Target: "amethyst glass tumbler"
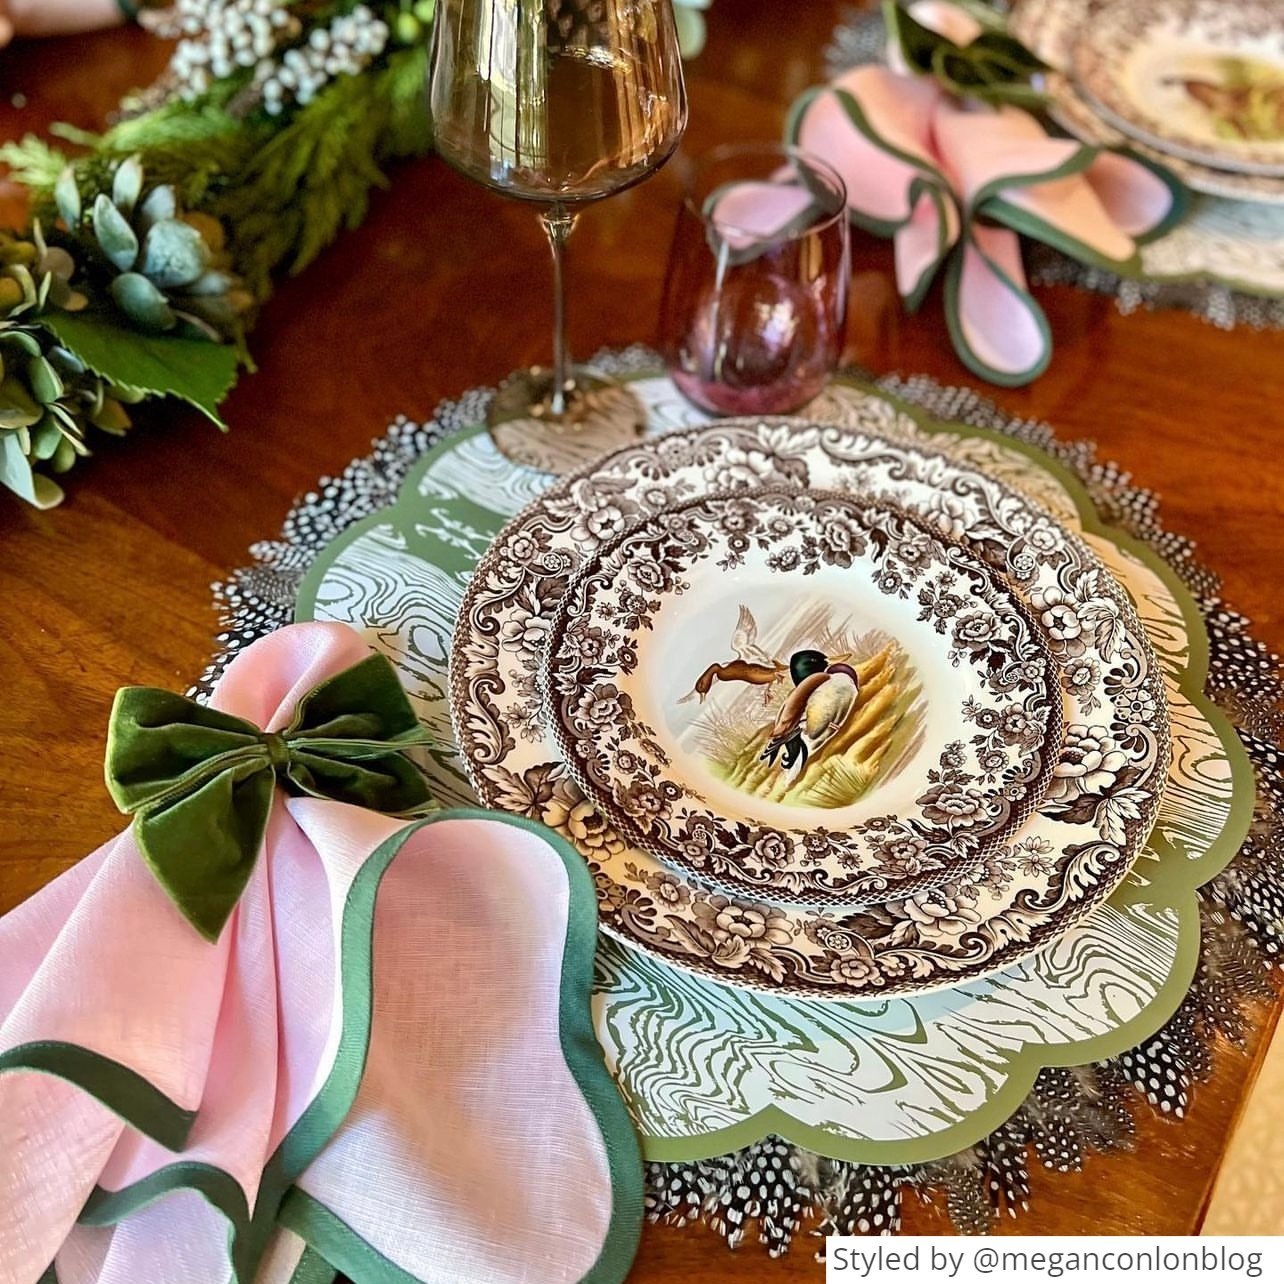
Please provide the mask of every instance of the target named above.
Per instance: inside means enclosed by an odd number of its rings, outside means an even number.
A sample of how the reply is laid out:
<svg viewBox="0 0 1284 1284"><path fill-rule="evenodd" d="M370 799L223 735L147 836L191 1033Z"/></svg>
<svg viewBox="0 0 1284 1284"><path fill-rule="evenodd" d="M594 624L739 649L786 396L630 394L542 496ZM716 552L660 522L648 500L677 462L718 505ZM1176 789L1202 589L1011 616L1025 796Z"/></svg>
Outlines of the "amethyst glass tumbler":
<svg viewBox="0 0 1284 1284"><path fill-rule="evenodd" d="M719 148L697 165L678 215L661 308L661 345L670 375L683 394L702 409L725 415L783 414L797 410L822 390L842 351L850 280L850 250L845 188L841 179L826 163L785 145L747 144Z"/></svg>

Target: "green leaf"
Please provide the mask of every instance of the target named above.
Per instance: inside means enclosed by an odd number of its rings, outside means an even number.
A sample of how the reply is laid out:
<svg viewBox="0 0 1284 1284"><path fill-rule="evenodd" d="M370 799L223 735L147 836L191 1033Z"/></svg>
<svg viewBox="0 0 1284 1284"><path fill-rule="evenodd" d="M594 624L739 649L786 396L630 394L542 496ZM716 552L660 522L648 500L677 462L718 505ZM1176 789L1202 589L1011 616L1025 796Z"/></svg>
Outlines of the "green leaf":
<svg viewBox="0 0 1284 1284"><path fill-rule="evenodd" d="M74 168L69 165L62 170L54 188L54 197L59 213L69 228L73 230L79 224L82 212L82 204Z"/></svg>
<svg viewBox="0 0 1284 1284"><path fill-rule="evenodd" d="M63 501L65 494L61 487L51 479L37 472L33 477L35 495L34 504L38 509L45 510L55 507Z"/></svg>
<svg viewBox="0 0 1284 1284"><path fill-rule="evenodd" d="M209 251L199 232L189 224L171 219L157 221L147 233L144 242L141 270L156 286L165 289L187 286L202 276L209 259Z"/></svg>
<svg viewBox="0 0 1284 1284"><path fill-rule="evenodd" d="M92 212L94 233L102 250L112 264L121 271L128 271L135 263L139 250L137 237L129 223L105 193L100 193L95 200Z"/></svg>
<svg viewBox="0 0 1284 1284"><path fill-rule="evenodd" d="M64 439L56 424L51 418L47 418L36 429L32 436L32 455L39 460L48 460L52 458Z"/></svg>
<svg viewBox="0 0 1284 1284"><path fill-rule="evenodd" d="M0 430L9 430L29 427L39 422L44 414L43 407L33 400L27 390L17 378L11 374L0 385Z"/></svg>
<svg viewBox="0 0 1284 1284"><path fill-rule="evenodd" d="M165 184L152 189L142 203L139 212L137 221L143 229L147 229L163 219L174 219L178 211L177 197L172 185Z"/></svg>
<svg viewBox="0 0 1284 1284"><path fill-rule="evenodd" d="M41 271L68 280L74 275L76 266L73 258L65 249L56 246L45 249L39 265Z"/></svg>
<svg viewBox="0 0 1284 1284"><path fill-rule="evenodd" d="M156 333L172 329L176 322L175 315L162 292L146 277L136 272L126 272L111 281L110 292L114 301L136 326L149 332Z"/></svg>
<svg viewBox="0 0 1284 1284"><path fill-rule="evenodd" d="M92 423L101 430L115 436L121 436L131 425L131 420L121 404L113 398L107 398L91 418Z"/></svg>
<svg viewBox="0 0 1284 1284"><path fill-rule="evenodd" d="M11 433L4 433L0 438L0 483L33 505L37 503L34 477L31 466L16 436Z"/></svg>
<svg viewBox="0 0 1284 1284"><path fill-rule="evenodd" d="M78 456L73 443L69 438L62 436L59 441L59 445L52 458L50 466L53 471L59 473L64 473L70 469ZM41 475L37 474L37 483ZM59 489L59 499L62 493Z"/></svg>
<svg viewBox="0 0 1284 1284"><path fill-rule="evenodd" d="M61 343L76 354L86 366L128 394L168 395L180 398L200 410L221 429L226 427L216 410L237 380L237 353L231 346L171 336L147 336L127 329L98 314L57 314L44 319Z"/></svg>
<svg viewBox="0 0 1284 1284"><path fill-rule="evenodd" d="M27 371L27 381L37 401L45 405L55 402L63 395L64 385L53 365L43 356L32 358Z"/></svg>
<svg viewBox="0 0 1284 1284"><path fill-rule="evenodd" d="M143 169L138 156L131 156L117 167L113 180L112 202L127 218L131 216L141 193L143 180Z"/></svg>
<svg viewBox="0 0 1284 1284"><path fill-rule="evenodd" d="M40 343L33 334L25 330L12 330L0 336L5 342L18 348L30 356L38 356L41 351Z"/></svg>

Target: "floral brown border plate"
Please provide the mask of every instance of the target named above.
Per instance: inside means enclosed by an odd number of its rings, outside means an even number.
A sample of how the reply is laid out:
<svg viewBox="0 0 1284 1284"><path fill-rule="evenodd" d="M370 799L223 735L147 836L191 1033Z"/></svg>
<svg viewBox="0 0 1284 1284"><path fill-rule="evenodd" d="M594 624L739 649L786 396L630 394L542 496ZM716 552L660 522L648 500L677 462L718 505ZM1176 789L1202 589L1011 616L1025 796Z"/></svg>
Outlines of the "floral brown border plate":
<svg viewBox="0 0 1284 1284"><path fill-rule="evenodd" d="M1047 946L1120 884L1151 828L1165 782L1171 744L1163 680L1130 598L1086 545L1030 500L951 456L859 428L790 421L730 421L666 436L617 452L583 475L566 479L512 520L479 563L461 607L451 653L451 701L460 752L477 793L488 805L538 817L573 838L595 873L602 930L671 964L735 984L821 998L846 999L948 987L1005 968ZM1046 798L1023 832L988 859L977 877L915 894L919 846L910 841L896 854L903 872L880 905L857 914L819 914L729 897L687 881L623 839L571 779L542 717L535 675L554 614L574 575L600 546L651 514L701 494L766 486L843 491L871 506L901 508L950 538L966 542L1011 584L1050 637L1068 712L1063 748Z"/></svg>
<svg viewBox="0 0 1284 1284"><path fill-rule="evenodd" d="M1057 70L1044 77L1044 87L1049 94L1048 113L1065 131L1087 143L1112 147L1126 144L1140 154L1167 166L1195 191L1229 199L1272 206L1284 205L1284 179L1224 170L1171 155L1127 135L1103 119L1065 71L1073 44L1081 28L1092 19L1094 0L1023 0L1009 20L1013 34Z"/></svg>
<svg viewBox="0 0 1284 1284"><path fill-rule="evenodd" d="M915 842L919 875L899 895L967 878L1024 823L1042 797L1061 748L1062 694L1036 625L997 575L973 554L895 510L868 507L840 494L787 489L742 491L688 502L644 520L591 556L556 611L540 674L546 717L573 779L628 841L721 890L794 905L867 906L900 874L892 854Z"/></svg>
<svg viewBox="0 0 1284 1284"><path fill-rule="evenodd" d="M1094 13L1091 21L1081 27L1071 52L1071 71L1078 88L1104 116L1126 134L1174 156L1228 171L1284 178L1284 23L1276 0L1115 0Z"/></svg>

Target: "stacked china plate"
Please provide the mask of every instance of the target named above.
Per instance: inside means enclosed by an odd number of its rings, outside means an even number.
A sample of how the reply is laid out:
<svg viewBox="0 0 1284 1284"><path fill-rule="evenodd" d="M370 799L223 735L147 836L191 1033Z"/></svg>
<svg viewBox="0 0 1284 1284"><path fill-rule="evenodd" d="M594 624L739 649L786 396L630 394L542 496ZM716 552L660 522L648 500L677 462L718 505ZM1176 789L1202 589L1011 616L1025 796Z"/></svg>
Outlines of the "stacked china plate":
<svg viewBox="0 0 1284 1284"><path fill-rule="evenodd" d="M1245 201L1284 205L1284 8L1275 0L1023 0L1013 18L1013 32L1057 70L1048 79L1052 115L1070 132L1091 144L1126 145L1170 167L1194 190Z"/></svg>
<svg viewBox="0 0 1284 1284"><path fill-rule="evenodd" d="M677 431L611 455L536 499L502 531L474 573L460 612L451 659L452 703L462 758L485 804L551 819L591 863L604 931L668 964L739 986L838 1000L954 987L1012 965L1057 941L1121 883L1151 832L1172 753L1163 678L1128 594L1076 534L977 465L909 438L803 420L747 420Z"/></svg>

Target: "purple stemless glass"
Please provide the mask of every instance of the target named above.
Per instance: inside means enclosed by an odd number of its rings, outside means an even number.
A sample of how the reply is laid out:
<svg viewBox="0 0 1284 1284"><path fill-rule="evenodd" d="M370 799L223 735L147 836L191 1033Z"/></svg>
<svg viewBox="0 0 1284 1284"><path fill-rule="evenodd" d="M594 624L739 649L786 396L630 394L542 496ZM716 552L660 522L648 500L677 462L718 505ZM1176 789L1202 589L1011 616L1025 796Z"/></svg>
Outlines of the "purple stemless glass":
<svg viewBox="0 0 1284 1284"><path fill-rule="evenodd" d="M840 177L822 161L783 144L746 144L718 148L698 165L678 215L661 310L661 343L670 375L682 393L701 408L719 414L746 415L792 413L818 394L837 364L843 346L850 279L850 250L845 188Z"/></svg>

